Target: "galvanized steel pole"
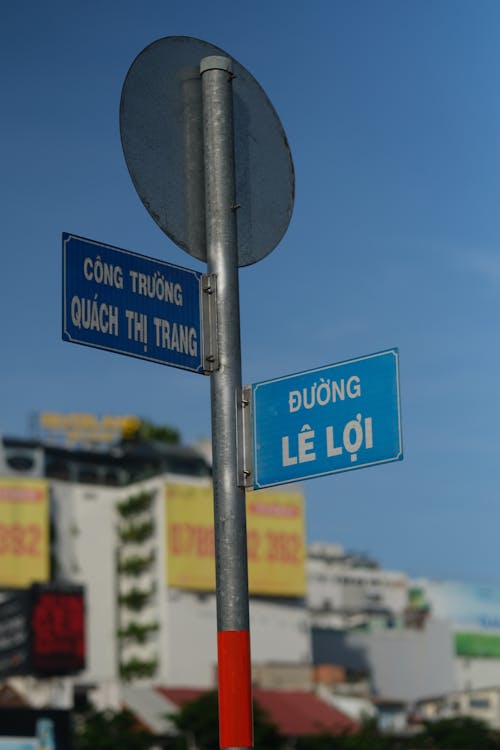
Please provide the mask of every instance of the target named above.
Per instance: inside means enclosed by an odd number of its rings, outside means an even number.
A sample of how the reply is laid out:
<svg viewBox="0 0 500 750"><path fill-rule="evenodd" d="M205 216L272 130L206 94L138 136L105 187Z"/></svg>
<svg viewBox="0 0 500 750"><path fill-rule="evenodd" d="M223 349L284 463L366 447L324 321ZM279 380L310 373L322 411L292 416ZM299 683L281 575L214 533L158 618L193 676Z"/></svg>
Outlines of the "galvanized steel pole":
<svg viewBox="0 0 500 750"><path fill-rule="evenodd" d="M245 492L238 484L237 455L237 398L241 398L241 361L238 264L235 196L232 91L232 65L229 57L211 56L201 60L200 67L202 82L207 250L208 273L217 275L217 326L220 368L211 375L212 434L218 649L220 746L224 748L248 748L253 746L253 733L250 654Z"/></svg>

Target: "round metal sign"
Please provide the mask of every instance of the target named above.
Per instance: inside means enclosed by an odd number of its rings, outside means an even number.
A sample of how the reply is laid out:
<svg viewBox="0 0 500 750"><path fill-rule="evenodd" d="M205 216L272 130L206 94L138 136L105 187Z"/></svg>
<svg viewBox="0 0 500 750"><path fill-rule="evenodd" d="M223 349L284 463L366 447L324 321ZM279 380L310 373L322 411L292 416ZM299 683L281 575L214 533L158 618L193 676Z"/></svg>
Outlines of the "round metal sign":
<svg viewBox="0 0 500 750"><path fill-rule="evenodd" d="M157 40L142 51L130 67L123 86L120 107L120 130L124 156L134 185L145 207L162 230L178 245L196 258L206 261L204 168L200 61L207 56L222 55L231 58L233 69L233 103L238 249L238 266L253 264L270 253L280 241L288 226L292 214L294 197L294 168L285 132L273 107L262 88L246 69L220 48L195 38L173 36Z"/></svg>

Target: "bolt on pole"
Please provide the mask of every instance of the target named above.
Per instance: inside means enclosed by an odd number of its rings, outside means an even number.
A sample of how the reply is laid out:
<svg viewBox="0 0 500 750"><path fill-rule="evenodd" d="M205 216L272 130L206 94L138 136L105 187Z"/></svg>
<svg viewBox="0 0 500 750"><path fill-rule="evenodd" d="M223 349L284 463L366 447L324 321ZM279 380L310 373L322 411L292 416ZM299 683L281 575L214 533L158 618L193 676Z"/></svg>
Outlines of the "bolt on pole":
<svg viewBox="0 0 500 750"><path fill-rule="evenodd" d="M253 730L250 651L248 580L245 492L238 484L237 453L237 398L241 396L241 356L235 186L232 90L232 64L230 59L221 55L202 58L200 65L202 84L207 250L208 273L217 276L217 325L220 367L210 375L211 387L215 549L218 644L219 707L220 748L249 748L253 746Z"/></svg>

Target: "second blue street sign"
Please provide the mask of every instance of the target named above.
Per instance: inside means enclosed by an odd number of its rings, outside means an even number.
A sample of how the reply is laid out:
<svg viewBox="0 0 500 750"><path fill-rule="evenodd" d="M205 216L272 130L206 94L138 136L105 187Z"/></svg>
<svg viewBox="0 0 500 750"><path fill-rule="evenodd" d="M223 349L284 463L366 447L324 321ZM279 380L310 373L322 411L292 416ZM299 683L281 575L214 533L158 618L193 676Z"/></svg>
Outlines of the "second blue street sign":
<svg viewBox="0 0 500 750"><path fill-rule="evenodd" d="M63 232L63 340L112 351L200 373L204 372L201 312L202 274L138 254Z"/></svg>
<svg viewBox="0 0 500 750"><path fill-rule="evenodd" d="M398 351L393 349L352 360L251 385L253 484L255 489L311 478L402 459L402 447L399 396Z"/></svg>

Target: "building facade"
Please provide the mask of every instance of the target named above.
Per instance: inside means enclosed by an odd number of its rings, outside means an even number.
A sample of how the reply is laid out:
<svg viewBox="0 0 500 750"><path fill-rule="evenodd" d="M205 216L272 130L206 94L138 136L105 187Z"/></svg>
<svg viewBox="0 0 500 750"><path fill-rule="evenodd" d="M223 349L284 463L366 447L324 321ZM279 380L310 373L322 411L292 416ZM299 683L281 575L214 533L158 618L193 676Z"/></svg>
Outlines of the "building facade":
<svg viewBox="0 0 500 750"><path fill-rule="evenodd" d="M83 584L86 589L87 635L87 667L77 681L115 695L117 682L206 688L217 684L216 615L210 461L207 455L185 446L128 441L104 450L64 447L34 440L5 439L0 442L0 523L13 552L1 562L0 587L29 585L32 580L55 580ZM302 690L318 681L344 693L357 691L413 701L427 696L500 685L500 592L492 587L472 587L459 583L411 582L403 572L383 570L368 556L348 553L340 545L315 543L306 548L303 497L287 487L284 491L247 493L247 509L252 663L255 683L270 688L287 685ZM25 524L25 537L20 537L19 524ZM13 578L15 569L24 579ZM34 498L32 510L26 499Z"/></svg>
<svg viewBox="0 0 500 750"><path fill-rule="evenodd" d="M109 685L118 680L181 686L210 687L216 685L217 644L213 527L210 466L195 450L173 446L127 446L103 453L98 451L67 449L26 441L11 441L4 447L1 472L12 483L45 477L50 498L50 541L52 578L86 585L87 639L87 666L77 681L87 685ZM295 493L252 493L248 502L250 586L253 591L250 602L252 661L268 683L279 682L279 670L311 666L310 619L304 601L306 581L303 499Z"/></svg>
<svg viewBox="0 0 500 750"><path fill-rule="evenodd" d="M410 589L410 603L413 611L422 613L423 618L435 618L448 623L452 634L456 679L456 689L462 691L476 690L500 684L500 586L471 584L466 582L439 580L419 579L412 582Z"/></svg>
<svg viewBox="0 0 500 750"><path fill-rule="evenodd" d="M406 575L400 572L382 570L375 561L366 556L346 553L341 545L324 543L312 543L308 548L307 572L308 576L308 604L311 614L313 626L346 630L357 628L393 627L402 622L407 604L408 579Z"/></svg>

